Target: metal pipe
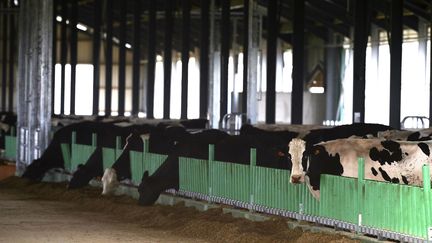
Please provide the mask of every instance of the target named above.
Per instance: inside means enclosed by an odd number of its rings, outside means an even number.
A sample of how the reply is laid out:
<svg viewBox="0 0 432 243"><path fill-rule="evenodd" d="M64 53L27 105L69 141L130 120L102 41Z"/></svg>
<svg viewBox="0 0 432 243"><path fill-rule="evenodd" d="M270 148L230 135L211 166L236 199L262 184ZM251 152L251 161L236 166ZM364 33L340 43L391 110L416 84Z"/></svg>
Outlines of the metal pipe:
<svg viewBox="0 0 432 243"><path fill-rule="evenodd" d="M141 30L141 0L135 0L134 13L134 19L133 52L133 66L132 70L133 74L132 91L132 116L138 116L139 106L140 94L139 90L140 86L140 69L141 47L141 34L140 36Z"/></svg>
<svg viewBox="0 0 432 243"><path fill-rule="evenodd" d="M163 64L164 74L164 92L163 119L170 119L170 107L171 85L171 78L172 56L172 49L173 15L173 0L165 0L165 31L164 54Z"/></svg>
<svg viewBox="0 0 432 243"><path fill-rule="evenodd" d="M125 95L126 75L126 46L125 48L126 42L126 27L127 29L126 23L127 5L127 1L120 1L120 23L119 46L119 68L118 91L118 116L124 116L125 108Z"/></svg>
<svg viewBox="0 0 432 243"><path fill-rule="evenodd" d="M182 53L181 57L182 63L182 77L181 100L181 119L187 119L188 107L188 73L189 55L189 51L190 21L190 10L191 6L190 0L183 0L182 3Z"/></svg>
<svg viewBox="0 0 432 243"><path fill-rule="evenodd" d="M94 15L94 20L93 43L93 51L92 55L93 63L93 107L92 115L98 115L99 111L99 101L100 79L100 52L101 30L101 18L102 0L95 0Z"/></svg>
<svg viewBox="0 0 432 243"><path fill-rule="evenodd" d="M112 109L112 68L113 58L112 54L113 42L113 0L106 0L106 34L105 69L105 115L110 117Z"/></svg>
<svg viewBox="0 0 432 243"><path fill-rule="evenodd" d="M77 27L76 29L77 22L78 8L77 4L78 4L76 0L72 0L71 11L71 18L70 25L71 23L70 50L70 54L71 76L71 80L70 101L70 114L73 115L75 114L75 104L76 82L76 76L77 54Z"/></svg>

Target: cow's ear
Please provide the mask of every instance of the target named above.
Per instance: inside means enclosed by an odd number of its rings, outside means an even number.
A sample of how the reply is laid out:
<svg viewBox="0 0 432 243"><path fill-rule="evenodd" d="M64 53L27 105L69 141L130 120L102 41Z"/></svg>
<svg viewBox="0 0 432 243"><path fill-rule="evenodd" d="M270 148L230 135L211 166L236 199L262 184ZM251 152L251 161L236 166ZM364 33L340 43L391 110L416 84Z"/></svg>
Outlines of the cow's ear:
<svg viewBox="0 0 432 243"><path fill-rule="evenodd" d="M143 180L147 178L148 178L149 174L150 173L146 170L143 175L142 180Z"/></svg>

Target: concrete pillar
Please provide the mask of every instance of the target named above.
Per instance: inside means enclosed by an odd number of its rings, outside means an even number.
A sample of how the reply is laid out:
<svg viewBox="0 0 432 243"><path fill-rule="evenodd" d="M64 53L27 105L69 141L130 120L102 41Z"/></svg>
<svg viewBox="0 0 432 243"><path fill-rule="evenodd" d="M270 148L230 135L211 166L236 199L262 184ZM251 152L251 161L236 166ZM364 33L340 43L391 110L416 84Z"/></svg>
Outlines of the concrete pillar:
<svg viewBox="0 0 432 243"><path fill-rule="evenodd" d="M261 31L252 31L259 29L259 17L257 14L257 2L253 0L249 0L248 8L249 6L248 17L249 30L248 33L248 45L247 56L248 67L247 72L247 96L245 97L247 101L247 116L251 124L257 124L257 85L258 73L257 71L259 42Z"/></svg>
<svg viewBox="0 0 432 243"><path fill-rule="evenodd" d="M39 157L48 144L51 118L51 80L52 66L53 0L34 0L30 1L21 1L19 21L19 37L18 80L17 84L18 90L18 104L17 108L18 120L18 146L17 167L16 174L20 176L24 171L25 167L31 163L34 159Z"/></svg>

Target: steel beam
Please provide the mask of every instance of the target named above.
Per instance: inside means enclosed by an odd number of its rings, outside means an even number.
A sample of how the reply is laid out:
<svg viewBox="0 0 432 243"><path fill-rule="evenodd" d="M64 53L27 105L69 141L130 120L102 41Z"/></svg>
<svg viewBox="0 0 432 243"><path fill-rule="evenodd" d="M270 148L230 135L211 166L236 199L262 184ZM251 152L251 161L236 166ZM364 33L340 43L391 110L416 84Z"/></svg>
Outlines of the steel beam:
<svg viewBox="0 0 432 243"><path fill-rule="evenodd" d="M112 69L113 57L112 53L113 45L113 0L107 0L106 3L106 38L105 61L105 116L111 116L112 106Z"/></svg>
<svg viewBox="0 0 432 243"><path fill-rule="evenodd" d="M78 4L76 0L72 0L71 3L71 11L70 26L71 30L70 43L70 58L71 72L71 76L70 105L70 113L71 115L75 115L75 104L76 84L76 77L77 53L77 48L78 40L77 35L78 35L76 26L78 21L77 22L78 12Z"/></svg>
<svg viewBox="0 0 432 243"><path fill-rule="evenodd" d="M266 124L274 124L275 122L276 90L275 92L276 78L276 61L277 39L277 31L278 33L277 24L277 0L273 0L268 2L267 11L267 55L266 62L267 60L266 87Z"/></svg>
<svg viewBox="0 0 432 243"><path fill-rule="evenodd" d="M10 38L9 45L9 72L8 70L9 76L9 83L8 106L8 110L9 112L13 112L14 92L14 87L15 81L14 83L15 74L14 70L15 64L15 60L16 50L15 46L16 36L16 31L17 27L15 24L15 20L16 16L11 14L10 18L9 27Z"/></svg>
<svg viewBox="0 0 432 243"><path fill-rule="evenodd" d="M3 34L2 47L2 87L1 94L2 94L1 98L2 104L1 103L2 111L6 111L6 107L7 81L7 67L8 61L7 63L8 51L8 15L4 14L3 17L3 23L2 30ZM4 7L7 8L7 1L4 2Z"/></svg>
<svg viewBox="0 0 432 243"><path fill-rule="evenodd" d="M208 96L209 92L208 93L210 75L209 74L209 47L210 25L209 13L210 11L210 0L201 0L201 26L200 49L200 118L207 118L208 110L208 100L209 100Z"/></svg>
<svg viewBox="0 0 432 243"><path fill-rule="evenodd" d="M305 57L304 30L305 20L304 18L305 8L303 0L294 0L293 27L293 69L292 73L293 81L292 93L291 112L291 124L303 124L303 101L304 79L304 55Z"/></svg>
<svg viewBox="0 0 432 243"><path fill-rule="evenodd" d="M165 30L164 53L164 64L163 62L164 68L164 100L163 119L170 119L170 113L171 79L172 57L172 40L173 34L172 36L173 28L173 4L172 0L165 0Z"/></svg>
<svg viewBox="0 0 432 243"><path fill-rule="evenodd" d="M220 122L222 122L222 119L227 112L228 100L228 76L229 54L231 33L230 12L230 0L221 0L222 9L221 24L221 29L220 27L221 33L221 62L220 67L221 71L220 82Z"/></svg>
<svg viewBox="0 0 432 243"><path fill-rule="evenodd" d="M52 63L51 92L51 110L54 114L55 100L55 67L57 60L57 22L56 18L57 14L57 9L59 5L59 0L53 0L53 14L52 23L53 27L52 28L53 32L52 37L53 35L52 42Z"/></svg>
<svg viewBox="0 0 432 243"><path fill-rule="evenodd" d="M60 114L64 115L65 101L65 84L66 68L68 52L67 43L68 45L67 34L67 23L66 23L68 16L68 0L63 0L61 3L61 15L62 19L61 24L61 51L60 55L61 69L61 86L60 91L61 89L60 96Z"/></svg>
<svg viewBox="0 0 432 243"><path fill-rule="evenodd" d="M367 13L368 9L367 4L368 4L367 0L356 0L355 5L355 14L354 37L354 52L353 63L354 67L353 74L353 123L364 123L365 103L365 77L366 59L367 35L368 37L367 28Z"/></svg>
<svg viewBox="0 0 432 243"><path fill-rule="evenodd" d="M126 46L125 48L126 42L126 27L127 29L126 23L127 5L127 1L120 1L120 15L119 50L119 67L118 90L118 116L124 116L125 108L125 95L126 75Z"/></svg>
<svg viewBox="0 0 432 243"><path fill-rule="evenodd" d="M181 56L182 64L182 76L181 99L181 119L187 119L188 111L187 106L188 108L188 71L189 57L189 53L190 45L189 47L190 27L190 11L191 5L190 0L182 0L182 52Z"/></svg>
<svg viewBox="0 0 432 243"><path fill-rule="evenodd" d="M147 55L148 60L147 83L147 118L154 119L154 91L155 75L156 53L156 11L155 0L149 0L149 6L148 41L148 57Z"/></svg>
<svg viewBox="0 0 432 243"><path fill-rule="evenodd" d="M102 0L95 0L94 13L94 17L93 48L92 52L93 66L93 108L92 115L98 115L99 111L99 101L100 79L100 52L101 30L101 18Z"/></svg>
<svg viewBox="0 0 432 243"><path fill-rule="evenodd" d="M132 81L132 115L136 117L139 111L140 91L139 93L140 87L140 71L141 45L141 0L135 0L134 13L134 28L133 39L133 66L132 70L133 74Z"/></svg>
<svg viewBox="0 0 432 243"><path fill-rule="evenodd" d="M403 30L402 26L403 12L403 0L391 0L391 28L390 51L391 56L390 65L390 126L400 130L401 113L400 111L401 103L401 75L402 53Z"/></svg>

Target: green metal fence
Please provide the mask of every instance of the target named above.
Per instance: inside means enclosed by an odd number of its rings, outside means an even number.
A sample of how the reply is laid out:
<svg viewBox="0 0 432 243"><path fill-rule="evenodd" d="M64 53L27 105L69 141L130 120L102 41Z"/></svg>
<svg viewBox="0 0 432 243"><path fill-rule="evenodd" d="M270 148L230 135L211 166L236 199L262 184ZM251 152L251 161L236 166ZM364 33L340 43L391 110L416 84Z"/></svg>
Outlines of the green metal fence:
<svg viewBox="0 0 432 243"><path fill-rule="evenodd" d="M5 138L5 151L4 156L9 159L15 160L16 158L17 144L17 140L16 136L12 136L6 135Z"/></svg>
<svg viewBox="0 0 432 243"><path fill-rule="evenodd" d="M93 133L92 138L92 145L88 145L78 144L76 142L76 132L72 133L71 154L70 167L65 169L70 171L71 172L75 171L79 164L85 164L85 163L89 158L96 148L96 135L97 134Z"/></svg>
<svg viewBox="0 0 432 243"><path fill-rule="evenodd" d="M150 175L154 173L160 166L164 162L167 157L167 155L160 154L150 153L148 147L148 140L145 140L144 143L144 149L143 147L144 152L130 151L130 162L132 178L131 178L133 183L138 184L141 182L142 176L145 171L148 171Z"/></svg>
<svg viewBox="0 0 432 243"><path fill-rule="evenodd" d="M432 225L432 196L430 182L430 170L428 165L423 166L423 188L419 187L364 180L364 165L363 160L359 160L359 179L349 178L327 175L321 176L321 187L320 210L321 216L340 220L374 228L397 232L425 239L428 237L428 230Z"/></svg>

